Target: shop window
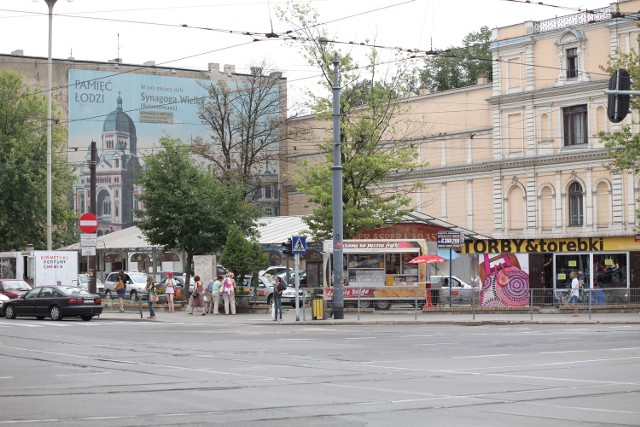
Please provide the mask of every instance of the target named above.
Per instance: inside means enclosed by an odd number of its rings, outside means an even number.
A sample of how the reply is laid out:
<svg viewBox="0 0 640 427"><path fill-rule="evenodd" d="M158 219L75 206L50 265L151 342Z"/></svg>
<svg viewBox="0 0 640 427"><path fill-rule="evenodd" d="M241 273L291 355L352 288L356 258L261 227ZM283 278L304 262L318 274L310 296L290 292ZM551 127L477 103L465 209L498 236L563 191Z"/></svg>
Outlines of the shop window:
<svg viewBox="0 0 640 427"><path fill-rule="evenodd" d="M577 47L566 49L566 74L567 78L574 78L578 77L578 58Z"/></svg>
<svg viewBox="0 0 640 427"><path fill-rule="evenodd" d="M571 184L569 191L569 226L579 226L583 225L583 219L584 215L583 206L583 192L582 187L577 181Z"/></svg>
<svg viewBox="0 0 640 427"><path fill-rule="evenodd" d="M563 108L563 115L564 121L563 125L564 131L564 146L573 146L583 144L587 144L588 141L587 136L587 105L580 105Z"/></svg>
<svg viewBox="0 0 640 427"><path fill-rule="evenodd" d="M594 288L624 288L628 287L627 274L627 255L623 253L601 253L593 255L594 269Z"/></svg>
<svg viewBox="0 0 640 427"><path fill-rule="evenodd" d="M578 279L582 281L587 288L590 283L590 270L589 254L571 254L569 255L556 255L555 286L558 289L570 288L571 280L570 276L572 271L576 271L578 275Z"/></svg>

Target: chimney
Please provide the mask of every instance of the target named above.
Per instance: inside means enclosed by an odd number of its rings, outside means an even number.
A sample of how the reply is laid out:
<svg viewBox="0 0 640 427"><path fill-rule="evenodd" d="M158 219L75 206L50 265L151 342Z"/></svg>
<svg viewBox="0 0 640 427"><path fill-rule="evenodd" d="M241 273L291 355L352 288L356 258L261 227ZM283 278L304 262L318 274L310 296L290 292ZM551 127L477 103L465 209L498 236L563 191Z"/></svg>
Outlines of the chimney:
<svg viewBox="0 0 640 427"><path fill-rule="evenodd" d="M151 60L147 61L146 60L143 64L143 66L146 66L151 67L156 65L155 61Z"/></svg>
<svg viewBox="0 0 640 427"><path fill-rule="evenodd" d="M18 49L11 52L11 55L20 56L24 56L24 51L22 49Z"/></svg>
<svg viewBox="0 0 640 427"><path fill-rule="evenodd" d="M477 78L477 85L485 85L489 83L488 78L485 74L479 74Z"/></svg>
<svg viewBox="0 0 640 427"><path fill-rule="evenodd" d="M224 64L224 73L228 75L227 76L231 77L231 75L235 73L235 66L233 65L228 64Z"/></svg>

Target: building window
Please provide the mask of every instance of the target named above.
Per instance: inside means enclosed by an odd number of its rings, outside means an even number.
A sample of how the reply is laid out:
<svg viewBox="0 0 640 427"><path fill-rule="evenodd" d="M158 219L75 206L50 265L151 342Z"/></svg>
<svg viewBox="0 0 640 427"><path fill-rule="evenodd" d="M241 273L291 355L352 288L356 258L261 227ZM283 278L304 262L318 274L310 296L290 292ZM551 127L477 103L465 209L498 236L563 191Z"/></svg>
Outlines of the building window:
<svg viewBox="0 0 640 427"><path fill-rule="evenodd" d="M266 185L264 191L265 189L265 199L271 199L272 197L272 189L270 185Z"/></svg>
<svg viewBox="0 0 640 427"><path fill-rule="evenodd" d="M575 48L570 48L566 50L566 66L567 78L574 78L578 77L578 59L577 48L573 47Z"/></svg>
<svg viewBox="0 0 640 427"><path fill-rule="evenodd" d="M587 105L580 105L571 107L563 108L564 124L564 146L570 146L582 144L587 144Z"/></svg>
<svg viewBox="0 0 640 427"><path fill-rule="evenodd" d="M570 214L569 223L570 226L579 226L583 225L583 217L584 213L583 206L583 192L582 188L580 184L576 182L571 184L569 191L569 216Z"/></svg>

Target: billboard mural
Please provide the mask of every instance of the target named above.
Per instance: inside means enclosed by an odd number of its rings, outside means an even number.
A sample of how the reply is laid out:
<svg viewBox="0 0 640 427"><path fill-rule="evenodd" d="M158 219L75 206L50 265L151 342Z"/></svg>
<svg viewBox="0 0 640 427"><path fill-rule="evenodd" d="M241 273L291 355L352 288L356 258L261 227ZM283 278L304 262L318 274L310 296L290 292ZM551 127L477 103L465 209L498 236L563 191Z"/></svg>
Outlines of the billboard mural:
<svg viewBox="0 0 640 427"><path fill-rule="evenodd" d="M160 136L180 138L185 144L197 137L201 137L206 141L210 140L210 130L198 117L199 106L208 92L195 79L146 74L122 73L118 74L98 71L71 69L68 76L68 98L70 162L79 166L79 174L74 190L74 208L78 214L88 211L90 188L90 172L88 167L91 141L96 141L99 159L97 165L96 213L99 223L98 236L133 225L133 210L141 207L137 198L139 191L134 185L135 175L142 170L145 156L158 149ZM233 88L234 82L226 82Z"/></svg>
<svg viewBox="0 0 640 427"><path fill-rule="evenodd" d="M528 262L528 254L500 253L502 254L483 254L480 258L479 271L482 287L480 294L480 305L486 307L524 306L529 304L529 285Z"/></svg>

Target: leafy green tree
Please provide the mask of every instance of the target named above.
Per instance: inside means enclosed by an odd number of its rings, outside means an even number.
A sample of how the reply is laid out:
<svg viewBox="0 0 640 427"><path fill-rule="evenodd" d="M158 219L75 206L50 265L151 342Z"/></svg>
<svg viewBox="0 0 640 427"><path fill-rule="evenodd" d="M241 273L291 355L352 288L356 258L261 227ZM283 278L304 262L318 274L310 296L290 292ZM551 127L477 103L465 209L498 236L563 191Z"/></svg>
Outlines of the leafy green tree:
<svg viewBox="0 0 640 427"><path fill-rule="evenodd" d="M631 169L635 172L640 172L640 135L633 132L630 125L626 124L619 129L611 133L600 133L599 137L614 160L613 165L614 169L618 170ZM610 74L619 68L625 68L629 73L631 78L632 84L631 90L640 90L640 55L634 49L627 53L618 52L614 57L610 58L606 67L600 67L605 71ZM636 96L631 96L630 101L630 108L640 112L640 97Z"/></svg>
<svg viewBox="0 0 640 427"><path fill-rule="evenodd" d="M8 70L0 70L0 189L0 250L23 250L29 242L37 249L46 249L47 243L47 99L23 82L22 78L18 73ZM52 238L54 247L59 247L73 242L73 225L74 215L71 209L69 197L73 176L63 152L66 148L65 142L66 132L64 128L54 124L52 128L52 184L51 188L52 220ZM53 118L58 117L58 113L54 110Z"/></svg>
<svg viewBox="0 0 640 427"><path fill-rule="evenodd" d="M221 264L234 273L240 285L244 275L249 274L255 274L259 270L268 266L268 259L267 255L262 249L261 245L254 239L249 240L251 236L246 236L240 227L236 226L231 226L221 256Z"/></svg>
<svg viewBox="0 0 640 427"><path fill-rule="evenodd" d="M324 95L318 96L309 91L310 106L320 119L329 121L332 115L333 59L337 57L339 64L342 90L340 110L341 144L341 161L343 168L343 210L344 238L352 237L364 229L372 228L397 220L411 211L409 194L413 193L421 186L417 183L397 186L393 184L408 170L427 166L417 161L418 147L398 136L406 124L400 122L402 107L399 98L408 93L410 72L403 66L409 61L397 61L399 68L393 71L381 70L379 54L376 49L370 50L366 66L360 67L349 53L341 53L329 39L325 30L318 22L318 13L308 5L292 4L288 10L279 10L280 18L296 29L294 36L309 64L320 69L323 77L321 82ZM307 195L314 211L304 219L314 238L318 240L331 238L333 226L332 189L333 144L332 139L318 142L318 151L324 155L323 161L312 163L305 162L290 176L297 190Z"/></svg>
<svg viewBox="0 0 640 427"><path fill-rule="evenodd" d="M463 38L463 47L451 47L425 59L425 67L420 73L421 86L433 92L437 92L476 84L478 77L485 76L492 82L492 58L490 48L492 33L488 26L484 26L477 32L471 32Z"/></svg>
<svg viewBox="0 0 640 427"><path fill-rule="evenodd" d="M145 169L136 179L141 188L140 200L144 209L135 211L137 225L152 244L162 245L167 249L182 249L186 255L186 284L190 281L193 255L213 253L225 244L230 227L234 224L249 234L255 232L255 221L260 213L255 208L245 203L239 195L220 183L216 178L194 163L188 146L181 145L179 139L164 137L160 140L163 150L145 158Z"/></svg>
<svg viewBox="0 0 640 427"><path fill-rule="evenodd" d="M243 197L253 198L260 193L265 184L274 184L270 181L263 182L268 167L278 164L279 158L279 147L286 103L282 94L284 82L280 73L270 68L264 62L259 66L252 66L250 74L241 77L232 83L220 81L200 83L208 92L199 108L199 118L211 131L211 139L206 141L198 137L192 145L193 152L206 159L213 165L213 172L221 182L241 189Z"/></svg>

